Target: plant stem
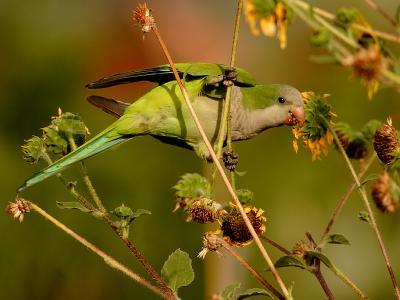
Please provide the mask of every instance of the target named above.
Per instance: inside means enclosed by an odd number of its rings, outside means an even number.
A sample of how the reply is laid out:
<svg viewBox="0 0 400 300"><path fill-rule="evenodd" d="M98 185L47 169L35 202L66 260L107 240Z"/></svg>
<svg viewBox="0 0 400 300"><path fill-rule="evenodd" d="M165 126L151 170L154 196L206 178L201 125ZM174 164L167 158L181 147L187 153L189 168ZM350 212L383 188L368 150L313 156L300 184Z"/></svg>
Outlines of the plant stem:
<svg viewBox="0 0 400 300"><path fill-rule="evenodd" d="M373 229L379 244L382 253L392 282L393 287L394 287L397 299L400 300L400 290L397 283L396 277L391 264L390 259L387 252L377 224L370 204L364 186L361 184L359 179L352 164L349 159L335 132L330 124L325 120L326 124L329 128L345 161L350 171L359 190L365 206L370 217L371 225Z"/></svg>
<svg viewBox="0 0 400 300"><path fill-rule="evenodd" d="M172 59L166 46L157 28L153 27L153 31L157 38L169 64L170 64L172 70L175 78L184 98L186 104L190 112L201 137L209 152L211 157L227 188L240 212L243 219L261 253L283 293L288 300L293 299L280 276L267 252L263 246L246 213L230 182L210 143L193 107L190 101L189 96L177 72Z"/></svg>
<svg viewBox="0 0 400 300"><path fill-rule="evenodd" d="M380 14L393 26L398 29L398 26L396 21L389 15L373 0L365 0L365 1L371 8L375 10Z"/></svg>
<svg viewBox="0 0 400 300"><path fill-rule="evenodd" d="M222 241L223 248L227 250L236 260L254 276L258 281L276 296L277 298L282 300L286 299L283 295L272 286L265 278L250 265L249 264L239 253L234 250L224 241Z"/></svg>
<svg viewBox="0 0 400 300"><path fill-rule="evenodd" d="M364 26L360 24L356 23L350 23L352 27L359 30L376 36L393 42L400 43L400 37L384 32L372 29L372 28ZM323 17L332 21L337 17L333 14L320 8L312 6L308 3L304 1L300 0L294 0L295 4L303 9L309 11L311 8L314 13L315 13Z"/></svg>
<svg viewBox="0 0 400 300"><path fill-rule="evenodd" d="M83 161L80 164L82 175L84 182L87 187L89 192L100 211L104 213L107 211L97 193L88 175L87 170ZM68 139L69 143L72 149L75 150L78 148L73 137L69 134Z"/></svg>
<svg viewBox="0 0 400 300"><path fill-rule="evenodd" d="M313 272L324 291L329 300L335 300L335 295L334 297L333 293L329 287L320 269L320 261L318 260L316 264L315 269Z"/></svg>
<svg viewBox="0 0 400 300"><path fill-rule="evenodd" d="M35 204L30 201L30 208L38 213L80 243L99 256L104 260L106 264L120 271L132 279L141 284L155 293L165 299L172 299L169 297L160 290L121 263L95 246L84 238L56 219L50 215L45 211Z"/></svg>
<svg viewBox="0 0 400 300"><path fill-rule="evenodd" d="M287 249L274 241L270 239L264 235L261 235L260 238L268 243L285 254L287 255L291 255L292 253Z"/></svg>
<svg viewBox="0 0 400 300"><path fill-rule="evenodd" d="M330 232L337 217L340 213L343 207L354 190L356 186L356 182L353 182L348 189L338 204L330 218L327 226L320 240L319 245L324 242L324 241ZM375 159L376 155L375 156L375 152L368 160L366 164L359 173L357 178L362 178L365 174L366 172L372 164Z"/></svg>
<svg viewBox="0 0 400 300"><path fill-rule="evenodd" d="M121 239L138 260L142 265L148 273L159 285L164 293L171 299L176 299L176 297L171 289L170 289L162 278L155 270L152 266L129 239L129 238L124 237L122 232L113 222L110 216L107 211L100 211L95 207L82 195L77 191L74 185L69 186L68 182L64 179L60 172L56 175L62 182L67 189L73 197L79 201L84 207L90 210L92 214L99 214L109 225L112 229ZM53 162L46 152L44 157L48 164L50 164Z"/></svg>

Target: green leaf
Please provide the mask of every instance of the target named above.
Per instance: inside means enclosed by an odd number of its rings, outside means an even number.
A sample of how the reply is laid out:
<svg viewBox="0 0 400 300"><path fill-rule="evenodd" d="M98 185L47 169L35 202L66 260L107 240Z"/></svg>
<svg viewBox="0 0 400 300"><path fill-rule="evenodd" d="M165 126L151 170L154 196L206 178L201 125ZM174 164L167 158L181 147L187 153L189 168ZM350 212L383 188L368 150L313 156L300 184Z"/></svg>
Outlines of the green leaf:
<svg viewBox="0 0 400 300"><path fill-rule="evenodd" d="M211 189L211 186L207 179L200 175L196 173L188 173L181 176L181 178L178 182L173 188L176 190L176 196L183 198L191 198L203 196L210 198L211 197L210 193Z"/></svg>
<svg viewBox="0 0 400 300"><path fill-rule="evenodd" d="M360 211L358 215L358 218L362 221L369 223L371 226L371 220L368 212L366 211Z"/></svg>
<svg viewBox="0 0 400 300"><path fill-rule="evenodd" d="M252 203L254 196L253 192L247 189L240 189L238 190L237 191L237 195L240 201L243 205L247 205L251 203Z"/></svg>
<svg viewBox="0 0 400 300"><path fill-rule="evenodd" d="M332 234L328 236L326 242L332 244L337 244L350 245L350 243L346 237L340 234Z"/></svg>
<svg viewBox="0 0 400 300"><path fill-rule="evenodd" d="M328 258L328 257L323 254L319 252L313 251L308 251L307 254L308 258L316 258L318 259L330 269L332 270L336 270L336 269L329 259Z"/></svg>
<svg viewBox="0 0 400 300"><path fill-rule="evenodd" d="M366 178L362 181L361 186L362 186L371 181L374 181L378 179L379 178L379 174L374 173L372 174L371 174Z"/></svg>
<svg viewBox="0 0 400 300"><path fill-rule="evenodd" d="M323 27L313 32L309 39L309 43L310 42L312 46L317 47L321 47L326 46L329 42L331 38L331 32L326 28Z"/></svg>
<svg viewBox="0 0 400 300"><path fill-rule="evenodd" d="M230 284L226 287L225 288L223 292L221 293L221 297L225 300L235 300L236 296L236 293L239 288L240 288L241 284L242 283L236 282L231 284Z"/></svg>
<svg viewBox="0 0 400 300"><path fill-rule="evenodd" d="M57 201L56 203L58 207L58 208L63 209L75 209L79 210L83 212L91 212L90 210L85 207L79 202L61 202Z"/></svg>
<svg viewBox="0 0 400 300"><path fill-rule="evenodd" d="M331 55L310 55L309 58L310 61L317 64L334 64L339 62L337 58L335 56Z"/></svg>
<svg viewBox="0 0 400 300"><path fill-rule="evenodd" d="M303 259L297 256L291 255L286 255L288 256L283 256L276 261L274 265L275 265L276 268L289 267L297 267L302 269L306 269L308 268L306 264Z"/></svg>
<svg viewBox="0 0 400 300"><path fill-rule="evenodd" d="M138 209L134 212L133 213L132 217L135 219L145 214L150 215L152 214L151 211L144 209Z"/></svg>
<svg viewBox="0 0 400 300"><path fill-rule="evenodd" d="M171 254L165 262L161 271L161 275L165 280L168 286L176 293L180 287L189 285L193 281L195 276L192 266L192 261L187 253L179 249Z"/></svg>
<svg viewBox="0 0 400 300"><path fill-rule="evenodd" d="M265 298L274 299L272 295L267 291L263 289L256 288L252 288L238 294L236 300L240 300L252 297L262 295L267 297Z"/></svg>
<svg viewBox="0 0 400 300"><path fill-rule="evenodd" d="M38 162L46 153L46 148L44 143L42 139L34 135L31 139L27 140L25 144L21 146L24 160L28 162L33 164Z"/></svg>

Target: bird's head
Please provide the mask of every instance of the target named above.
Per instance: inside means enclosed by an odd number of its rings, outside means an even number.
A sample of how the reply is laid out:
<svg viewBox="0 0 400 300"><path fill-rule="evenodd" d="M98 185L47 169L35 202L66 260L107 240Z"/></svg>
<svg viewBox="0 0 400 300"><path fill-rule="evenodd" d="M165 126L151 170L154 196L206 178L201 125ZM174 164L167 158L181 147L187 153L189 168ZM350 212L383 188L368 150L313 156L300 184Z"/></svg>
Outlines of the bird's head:
<svg viewBox="0 0 400 300"><path fill-rule="evenodd" d="M305 116L304 111L304 103L303 98L300 92L295 88L291 86L287 85L276 85L276 102L274 105L277 109L277 113L280 121L286 125L292 126L297 124L302 125L304 121Z"/></svg>

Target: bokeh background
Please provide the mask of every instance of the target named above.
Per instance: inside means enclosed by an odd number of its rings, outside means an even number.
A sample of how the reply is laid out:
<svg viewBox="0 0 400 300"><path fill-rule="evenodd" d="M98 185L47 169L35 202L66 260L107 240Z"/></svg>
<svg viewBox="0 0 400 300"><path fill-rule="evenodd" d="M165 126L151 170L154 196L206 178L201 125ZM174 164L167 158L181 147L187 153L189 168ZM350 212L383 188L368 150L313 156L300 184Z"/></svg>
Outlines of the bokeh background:
<svg viewBox="0 0 400 300"><path fill-rule="evenodd" d="M114 120L88 103L84 99L92 92L83 88L86 83L113 73L166 63L154 37L149 35L144 40L131 21L131 9L137 5L136 1L114 0L59 1L55 0L23 1L3 0L0 5L0 167L1 207L14 199L16 188L40 166L27 165L22 159L20 145L47 124L58 108L81 115L93 133L97 133ZM149 137L142 137L87 161L90 174L107 207L113 208L123 203L132 207L152 210L152 215L139 218L133 229L132 238L142 252L158 270L171 252L178 248L188 252L193 259L196 276L195 283L180 290L182 299L203 299L220 290L229 282L240 281L244 287L259 287L257 283L227 256L219 258L212 254L203 261L195 258L201 247L201 234L211 228L185 222L182 213L171 213L175 203L172 187L182 173L202 172L205 166L192 152L163 144ZM278 128L265 133L250 141L235 144L240 156L239 170L248 172L238 180L238 186L254 191L256 205L264 209L268 218L267 235L291 249L296 241L305 239L304 232L309 231L317 238L321 235L331 213L351 182L351 177L338 153L332 149L328 157L312 163L309 153L302 149L297 156L292 149L290 128ZM0 299L155 299L153 294L106 265L86 249L36 214L30 213L21 225L4 213L0 215ZM400 95L390 89L381 89L372 101L368 101L366 89L350 76L350 72L337 66L315 65L308 60L309 55L316 52L307 42L310 30L297 18L289 28L288 47L282 52L276 40L252 36L247 25L243 21L239 41L238 64L253 73L260 83L289 83L300 89L332 94L330 100L339 118L358 128L372 118L383 120L390 114L396 126L400 127ZM236 1L220 1L154 0L148 2L156 17L161 31L175 61L202 61L228 63ZM329 246L326 252L340 269L350 276L372 299L393 299L393 294L389 278L375 238L369 226L358 219L357 214L363 207L360 197L354 192L334 228L334 232L346 234L352 246ZM33 200L75 230L140 273L146 275L127 250L105 224L82 213L58 210L55 201L72 201L58 179L52 178L23 193L23 197ZM400 274L400 214L385 215L376 213L395 271ZM286 269L281 271L287 285L293 282L295 299L323 299L323 292L314 277L299 270ZM311 1L332 11L342 6L357 6L377 29L392 30L381 17L367 7L364 1ZM130 102L150 88L152 84L142 83L95 91L101 95ZM338 299L357 299L352 291L325 269L328 282ZM241 251L261 272L265 267L254 245ZM390 13L394 13L398 1L384 0L379 3ZM65 173L71 180L79 175L75 167ZM229 201L229 197L220 189L220 201ZM277 260L279 254L271 248L271 255Z"/></svg>

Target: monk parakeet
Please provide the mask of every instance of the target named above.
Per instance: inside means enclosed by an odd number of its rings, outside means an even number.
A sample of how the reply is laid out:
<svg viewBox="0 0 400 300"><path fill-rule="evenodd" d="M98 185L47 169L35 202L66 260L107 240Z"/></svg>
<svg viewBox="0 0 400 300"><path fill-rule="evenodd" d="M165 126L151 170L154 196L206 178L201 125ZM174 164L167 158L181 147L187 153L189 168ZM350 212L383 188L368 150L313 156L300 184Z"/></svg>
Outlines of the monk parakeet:
<svg viewBox="0 0 400 300"><path fill-rule="evenodd" d="M91 89L105 88L116 85L140 81L150 81L160 84L131 104L96 96L89 96L88 101L107 112L117 116L118 120L74 151L65 156L34 175L23 184L17 191L21 191L65 169L69 166L140 135L150 135L163 142L192 149L201 157L205 159L209 159L209 153L201 137L189 111L169 65L164 65L142 70L131 71L110 76L86 85ZM266 129L283 125L293 125L304 120L304 113L302 96L298 90L288 85L279 84L257 85L252 75L240 68L229 71L226 66L218 64L200 63L179 63L175 65L184 82L194 108L210 142L214 144L218 137L222 113L227 81L233 83L231 107L231 128L233 141L245 140L253 137Z"/></svg>

